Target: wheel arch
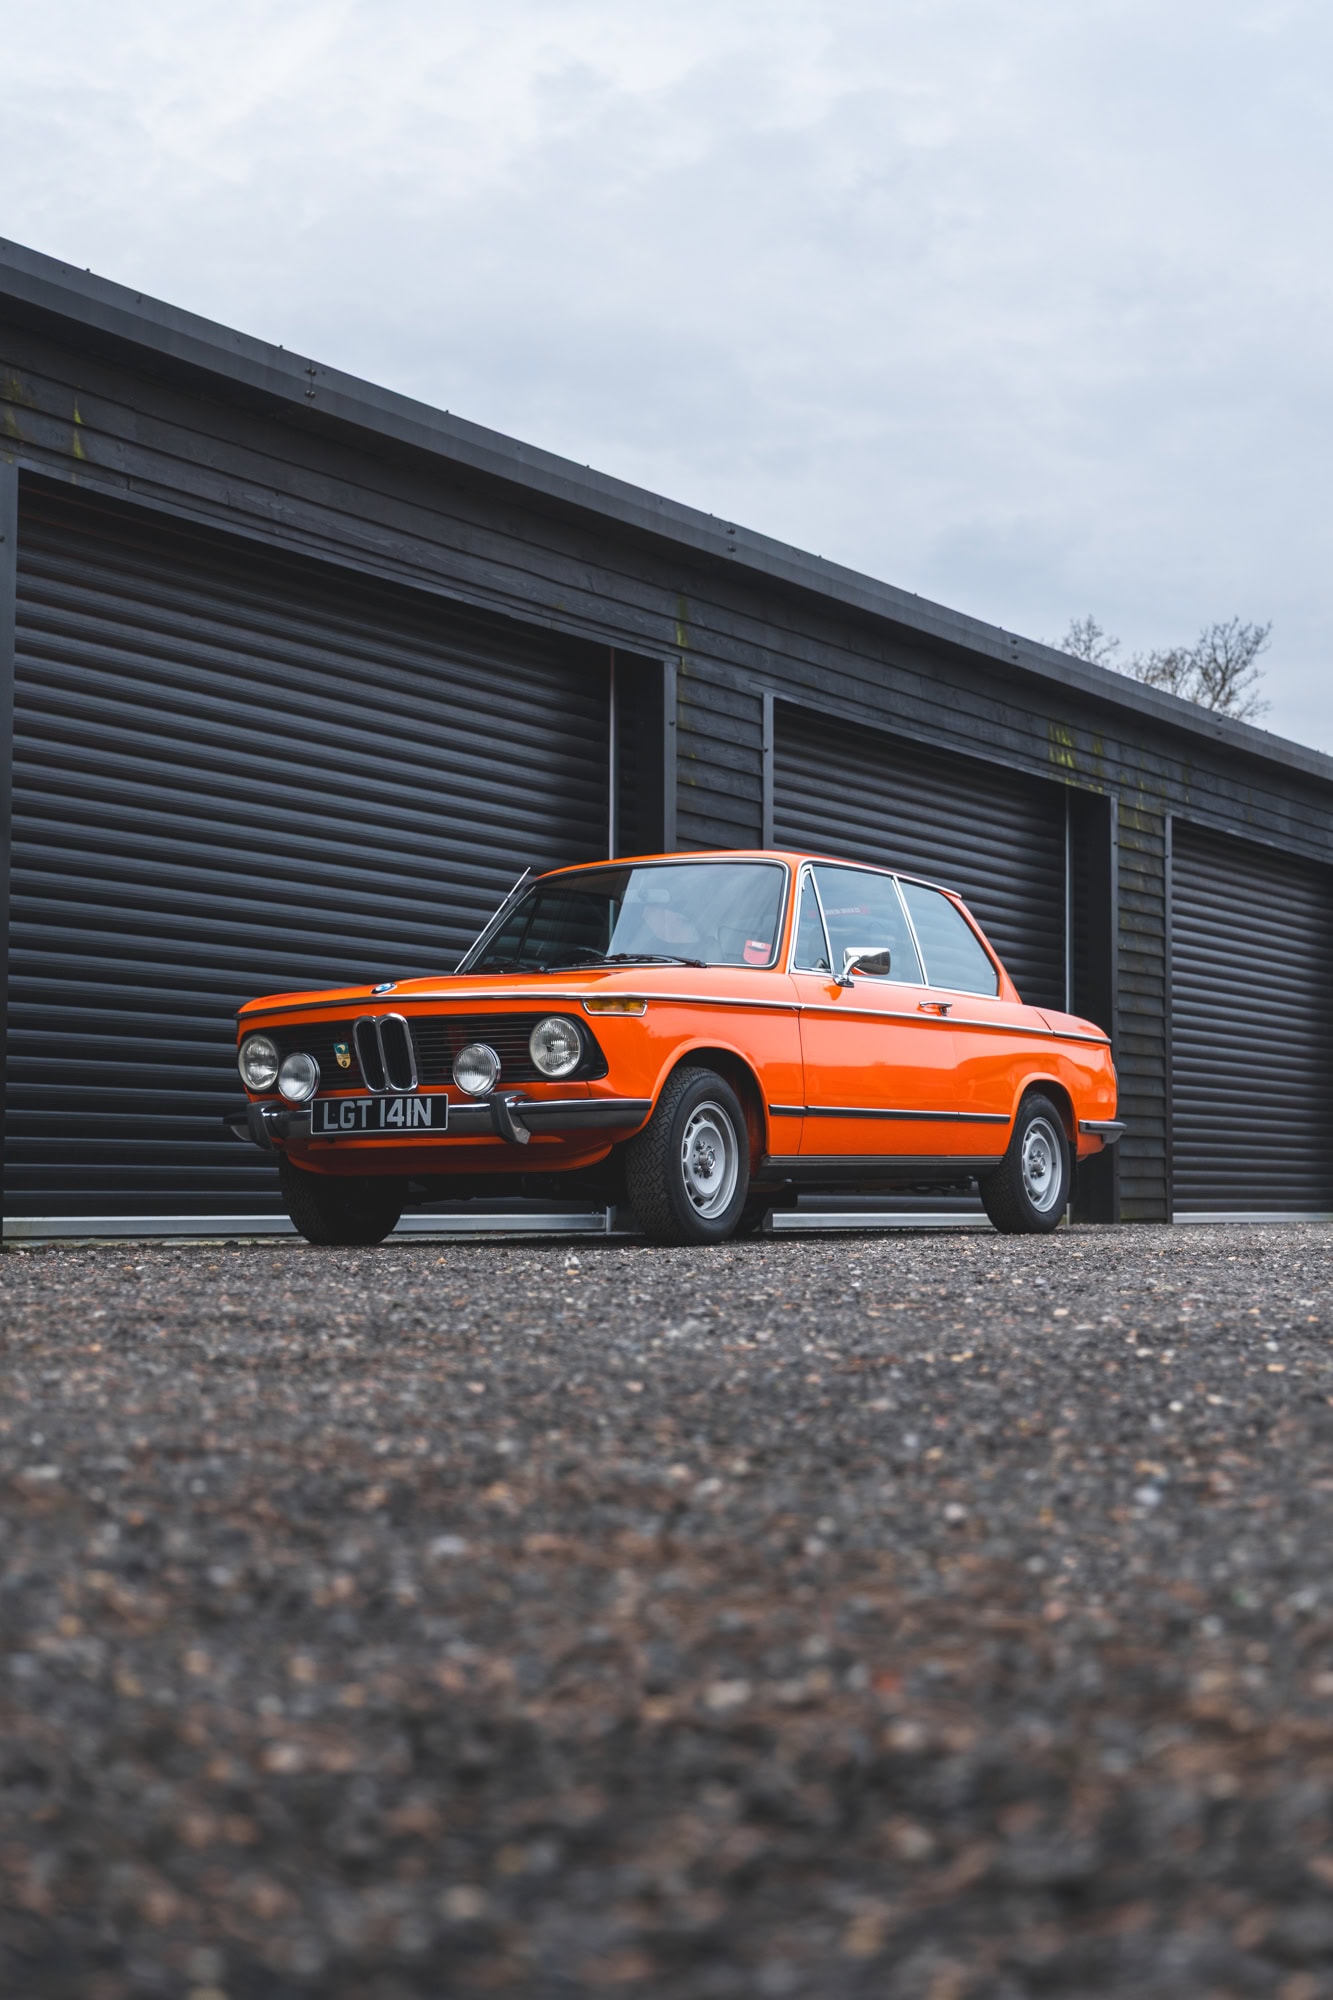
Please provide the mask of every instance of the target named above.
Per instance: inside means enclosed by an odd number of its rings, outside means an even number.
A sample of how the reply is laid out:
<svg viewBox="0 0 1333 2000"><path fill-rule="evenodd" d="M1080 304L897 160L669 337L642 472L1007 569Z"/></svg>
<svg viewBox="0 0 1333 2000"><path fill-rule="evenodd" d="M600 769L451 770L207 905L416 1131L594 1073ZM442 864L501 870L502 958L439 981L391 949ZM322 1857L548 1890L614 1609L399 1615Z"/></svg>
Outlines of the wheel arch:
<svg viewBox="0 0 1333 2000"><path fill-rule="evenodd" d="M767 1113L763 1093L757 1074L748 1061L734 1050L719 1046L703 1045L682 1050L662 1077L658 1094L670 1076L683 1066L710 1068L723 1077L735 1091L745 1112L750 1143L752 1172L768 1149Z"/></svg>
<svg viewBox="0 0 1333 2000"><path fill-rule="evenodd" d="M1065 1084L1047 1075L1028 1079L1024 1084L1015 1107L1015 1118L1025 1100L1039 1094L1048 1096L1060 1113L1072 1155L1076 1157L1078 1144L1078 1124L1071 1093Z"/></svg>

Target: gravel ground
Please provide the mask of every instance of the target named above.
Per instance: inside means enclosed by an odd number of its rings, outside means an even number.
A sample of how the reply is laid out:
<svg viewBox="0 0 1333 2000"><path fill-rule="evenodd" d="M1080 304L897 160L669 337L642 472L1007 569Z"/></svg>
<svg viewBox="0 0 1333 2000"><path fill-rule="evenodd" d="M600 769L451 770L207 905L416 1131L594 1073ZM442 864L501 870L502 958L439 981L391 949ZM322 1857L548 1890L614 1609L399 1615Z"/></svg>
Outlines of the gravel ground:
<svg viewBox="0 0 1333 2000"><path fill-rule="evenodd" d="M767 1239L703 1253L616 1246L396 1245L370 1253L246 1246L30 1250L2 1258L0 1717L0 1991L50 2000L622 1994L674 2000L1027 2000L1027 1996L1320 1996L1333 1993L1333 1605L1326 1521L1333 1484L1333 1230L1286 1228L1072 1230L1041 1241L980 1235Z"/></svg>

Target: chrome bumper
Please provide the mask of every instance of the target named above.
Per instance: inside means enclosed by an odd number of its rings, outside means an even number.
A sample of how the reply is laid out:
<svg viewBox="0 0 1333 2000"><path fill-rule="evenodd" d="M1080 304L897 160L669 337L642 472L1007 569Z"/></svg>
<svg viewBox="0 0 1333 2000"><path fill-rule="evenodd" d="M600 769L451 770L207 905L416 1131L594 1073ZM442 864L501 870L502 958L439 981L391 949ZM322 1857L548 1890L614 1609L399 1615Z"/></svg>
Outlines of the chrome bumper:
<svg viewBox="0 0 1333 2000"><path fill-rule="evenodd" d="M644 1122L652 1108L651 1100L600 1098L564 1100L532 1100L512 1091L467 1104L450 1103L447 1129L442 1133L404 1134L404 1144L429 1140L446 1144L453 1138L498 1138L517 1146L526 1145L533 1134L575 1135L607 1131L631 1132ZM311 1136L311 1115L305 1108L250 1102L223 1117L223 1128L241 1140L248 1140L270 1152L275 1144L305 1143ZM334 1135L327 1143L339 1143Z"/></svg>
<svg viewBox="0 0 1333 2000"><path fill-rule="evenodd" d="M1079 1120L1079 1133L1101 1138L1108 1147L1118 1142L1125 1130L1125 1122L1116 1120Z"/></svg>

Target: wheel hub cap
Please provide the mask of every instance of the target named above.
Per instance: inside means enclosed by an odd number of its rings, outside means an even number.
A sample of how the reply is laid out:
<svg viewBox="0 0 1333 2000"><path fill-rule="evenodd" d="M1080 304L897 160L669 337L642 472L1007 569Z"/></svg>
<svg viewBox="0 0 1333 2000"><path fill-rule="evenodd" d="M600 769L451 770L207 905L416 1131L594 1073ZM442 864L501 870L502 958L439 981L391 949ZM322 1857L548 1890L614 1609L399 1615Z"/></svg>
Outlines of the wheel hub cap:
<svg viewBox="0 0 1333 2000"><path fill-rule="evenodd" d="M739 1142L730 1119L721 1106L705 1103L696 1107L687 1121L681 1145L682 1180L687 1199L701 1217L710 1218L725 1212L736 1190L739 1166Z"/></svg>
<svg viewBox="0 0 1333 2000"><path fill-rule="evenodd" d="M1061 1152L1058 1137L1046 1119L1037 1117L1024 1135L1022 1151L1022 1172L1025 1189L1035 1209L1047 1214L1061 1198Z"/></svg>

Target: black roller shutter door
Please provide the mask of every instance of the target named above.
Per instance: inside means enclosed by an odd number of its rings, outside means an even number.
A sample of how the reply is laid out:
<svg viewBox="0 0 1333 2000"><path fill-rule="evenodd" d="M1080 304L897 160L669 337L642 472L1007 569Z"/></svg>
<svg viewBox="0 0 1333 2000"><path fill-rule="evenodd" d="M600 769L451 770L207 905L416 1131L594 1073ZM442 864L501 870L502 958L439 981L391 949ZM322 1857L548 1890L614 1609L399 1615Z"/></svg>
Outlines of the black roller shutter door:
<svg viewBox="0 0 1333 2000"><path fill-rule="evenodd" d="M1065 1007L1065 902L1066 824L1064 788L884 735L817 718L781 703L775 712L774 835L777 844L892 866L939 881L963 896L1002 958L1024 1000L1039 1006Z"/></svg>
<svg viewBox="0 0 1333 2000"><path fill-rule="evenodd" d="M219 1113L238 1098L231 1015L242 1000L269 991L448 970L520 870L600 857L607 841L607 665L600 651L219 536L171 528L134 509L83 503L25 486L21 509L6 1216L253 1214L277 1209L275 1176L257 1152L219 1135Z"/></svg>
<svg viewBox="0 0 1333 2000"><path fill-rule="evenodd" d="M1328 1019L1333 980L1333 903L1330 872L1265 849L1176 822L1172 829L1170 971L1173 1211L1177 1213L1326 1213L1333 1209L1333 1065L1330 1061Z"/></svg>

